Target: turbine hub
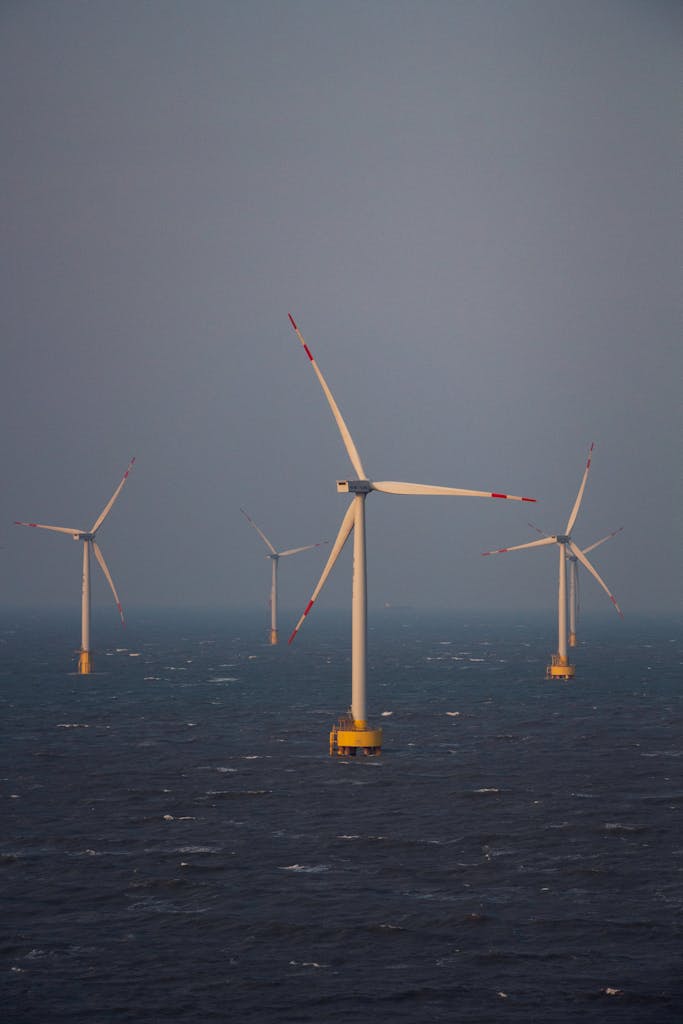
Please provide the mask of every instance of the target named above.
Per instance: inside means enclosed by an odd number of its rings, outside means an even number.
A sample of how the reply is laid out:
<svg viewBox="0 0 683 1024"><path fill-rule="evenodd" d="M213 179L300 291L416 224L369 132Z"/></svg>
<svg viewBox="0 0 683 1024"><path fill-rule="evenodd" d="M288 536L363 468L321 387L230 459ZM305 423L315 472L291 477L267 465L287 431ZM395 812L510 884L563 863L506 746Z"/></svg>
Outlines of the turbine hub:
<svg viewBox="0 0 683 1024"><path fill-rule="evenodd" d="M73 535L75 540L90 541L94 540L95 536L96 535L92 533L83 532L76 534Z"/></svg>
<svg viewBox="0 0 683 1024"><path fill-rule="evenodd" d="M556 540L558 543L563 544L569 543L571 539L571 535L557 535Z"/></svg>
<svg viewBox="0 0 683 1024"><path fill-rule="evenodd" d="M337 480L337 491L340 493L368 494L373 490L373 486L371 482L367 480Z"/></svg>

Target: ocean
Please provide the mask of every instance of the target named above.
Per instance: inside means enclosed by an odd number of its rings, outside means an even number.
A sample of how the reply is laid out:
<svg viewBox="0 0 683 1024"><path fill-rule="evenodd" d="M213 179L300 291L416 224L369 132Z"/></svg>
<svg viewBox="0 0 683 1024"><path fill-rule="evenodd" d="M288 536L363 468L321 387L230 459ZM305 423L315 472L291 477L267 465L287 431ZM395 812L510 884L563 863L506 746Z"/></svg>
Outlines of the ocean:
<svg viewBox="0 0 683 1024"><path fill-rule="evenodd" d="M555 642L553 619L388 609L370 614L368 691L369 719L385 728L382 757L329 757L328 730L350 701L350 637L348 617L320 608L292 647L269 648L264 613L135 613L124 632L106 614L94 616L95 674L75 676L78 612L1 612L0 623L2 829L1 834L0 1004L7 1024L206 1022L466 1022L663 1024L683 1020L683 837L681 833L683 632L680 623L652 618L634 621L585 616L573 682L545 682L545 667Z"/></svg>

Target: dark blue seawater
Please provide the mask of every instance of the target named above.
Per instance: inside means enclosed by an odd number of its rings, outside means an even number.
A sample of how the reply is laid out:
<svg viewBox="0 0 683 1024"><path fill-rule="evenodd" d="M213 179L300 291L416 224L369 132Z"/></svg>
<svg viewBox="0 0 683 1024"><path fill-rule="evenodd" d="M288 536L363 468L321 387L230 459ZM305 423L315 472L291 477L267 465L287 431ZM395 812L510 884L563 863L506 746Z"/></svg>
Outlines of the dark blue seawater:
<svg viewBox="0 0 683 1024"><path fill-rule="evenodd" d="M420 616L394 609L371 617L369 691L371 718L386 729L381 759L328 757L328 729L350 700L348 622L322 609L293 647L268 648L263 615L138 615L124 633L114 632L109 616L96 624L96 675L74 676L77 615L3 613L0 622L0 699L2 707L0 1006L8 1024L146 1022L432 1022L608 1022L654 1024L683 1020L683 841L682 630L674 622L586 620L573 683L546 683L543 672L554 641L553 621L456 615Z"/></svg>

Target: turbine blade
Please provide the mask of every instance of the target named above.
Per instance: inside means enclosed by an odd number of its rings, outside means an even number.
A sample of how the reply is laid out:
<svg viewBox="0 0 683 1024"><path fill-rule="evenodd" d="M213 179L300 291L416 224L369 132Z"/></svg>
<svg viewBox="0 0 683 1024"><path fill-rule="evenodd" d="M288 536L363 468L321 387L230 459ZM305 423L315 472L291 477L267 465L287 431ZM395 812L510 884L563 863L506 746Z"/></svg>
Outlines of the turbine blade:
<svg viewBox="0 0 683 1024"><path fill-rule="evenodd" d="M291 644L311 609L330 573L348 538L355 523L355 514L356 502L352 501L346 512L326 565L315 589L303 613L289 638L288 644Z"/></svg>
<svg viewBox="0 0 683 1024"><path fill-rule="evenodd" d="M549 536L546 531L544 531L539 528L534 524L530 522L527 524L536 532L540 535L544 537L545 537Z"/></svg>
<svg viewBox="0 0 683 1024"><path fill-rule="evenodd" d="M616 610L623 620L623 614L615 598L603 580L582 551L573 542L569 541L568 546L572 552L593 576L608 595Z"/></svg>
<svg viewBox="0 0 683 1024"><path fill-rule="evenodd" d="M565 535L570 535L577 518L586 484L588 474L591 464L591 456L595 446L591 441L586 465L580 487L565 530Z"/></svg>
<svg viewBox="0 0 683 1024"><path fill-rule="evenodd" d="M625 528L623 526L610 533L596 542L589 546L582 549L585 554L593 550L608 540L615 536Z"/></svg>
<svg viewBox="0 0 683 1024"><path fill-rule="evenodd" d="M293 549L289 549L278 553L280 557L291 555L312 549L330 543L327 541L323 541L325 542L320 542Z"/></svg>
<svg viewBox="0 0 683 1024"><path fill-rule="evenodd" d="M126 470L118 486L114 492L111 498L93 525L90 532L91 534L95 534L108 515L123 487L135 462L135 456L130 461Z"/></svg>
<svg viewBox="0 0 683 1024"><path fill-rule="evenodd" d="M291 314L288 314L291 324L305 351L317 376L329 404L351 462L360 479L367 479L360 457L349 431L333 396L294 319Z"/></svg>
<svg viewBox="0 0 683 1024"><path fill-rule="evenodd" d="M272 554L277 554L276 549L262 531L245 510L246 509L240 507L240 510L248 521L253 527L269 549Z"/></svg>
<svg viewBox="0 0 683 1024"><path fill-rule="evenodd" d="M506 553L511 551L538 547L556 543L556 538L553 536L515 546L484 552L481 555L489 555L499 553Z"/></svg>
<svg viewBox="0 0 683 1024"><path fill-rule="evenodd" d="M472 490L444 486L428 485L391 481L372 481L373 490L384 493L407 495L448 495L496 498L528 502L536 502L535 498L522 497L501 493Z"/></svg>
<svg viewBox="0 0 683 1024"><path fill-rule="evenodd" d="M125 624L124 616L121 604L115 587L110 573L100 549L96 542L93 539L92 545L95 556L108 582L114 597L121 619L122 624Z"/></svg>
<svg viewBox="0 0 683 1024"><path fill-rule="evenodd" d="M29 522L14 521L14 525L22 525L27 527L44 529L50 531L68 534L76 539L84 531L77 529L71 529L48 525Z"/></svg>

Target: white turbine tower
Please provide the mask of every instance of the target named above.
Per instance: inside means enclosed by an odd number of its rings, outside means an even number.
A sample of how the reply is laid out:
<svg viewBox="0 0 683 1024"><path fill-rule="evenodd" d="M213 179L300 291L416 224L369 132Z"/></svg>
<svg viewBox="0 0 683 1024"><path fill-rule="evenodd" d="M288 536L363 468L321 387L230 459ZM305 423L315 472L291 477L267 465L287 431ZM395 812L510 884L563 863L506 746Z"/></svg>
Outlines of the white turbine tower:
<svg viewBox="0 0 683 1024"><path fill-rule="evenodd" d="M27 522L15 521L15 524L71 535L74 540L83 541L82 606L82 636L78 667L78 674L91 674L94 666L91 652L90 635L91 601L90 586L90 550L92 549L112 592L123 624L124 618L120 601L110 573L96 539L96 534L109 514L124 485L136 459L132 458L118 486L89 531Z"/></svg>
<svg viewBox="0 0 683 1024"><path fill-rule="evenodd" d="M382 728L372 728L367 724L366 702L367 582L366 578L365 499L373 491L403 495L453 495L528 501L536 500L506 494L457 488L390 481L372 481L368 478L353 440L332 394L292 316L289 313L290 322L306 353L329 404L357 479L337 481L337 492L353 494L353 499L347 510L324 570L307 606L289 639L290 644L306 618L326 581L352 530L354 534L352 606L352 701L349 714L341 718L330 734L330 753L355 754L358 748L369 754L381 753Z"/></svg>
<svg viewBox="0 0 683 1024"><path fill-rule="evenodd" d="M568 603L569 625L569 647L575 647L577 642L577 627L579 611L579 588L578 559L576 555L567 552L568 570ZM582 550L585 555L621 532L625 528L622 526ZM543 537L547 537L547 534L532 523L528 524Z"/></svg>
<svg viewBox="0 0 683 1024"><path fill-rule="evenodd" d="M591 464L591 456L595 446L591 443L585 469L576 499L563 534L548 536L540 540L483 553L489 555L555 544L559 546L558 630L558 652L551 656L551 664L547 666L546 678L570 679L575 675L575 666L569 664L567 653L567 560L573 556L584 565L608 595L619 615L624 618L614 596L581 549L572 541L571 532L575 524L581 504Z"/></svg>
<svg viewBox="0 0 683 1024"><path fill-rule="evenodd" d="M318 547L328 543L327 541L321 542L283 551L277 551L270 541L249 515L244 508L240 508L242 513L264 542L270 553L267 557L271 559L272 569L270 600L271 619L270 645L278 645L277 613L277 591L278 563L280 558L292 555Z"/></svg>

